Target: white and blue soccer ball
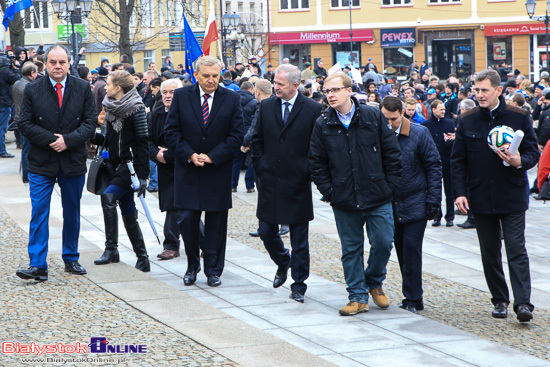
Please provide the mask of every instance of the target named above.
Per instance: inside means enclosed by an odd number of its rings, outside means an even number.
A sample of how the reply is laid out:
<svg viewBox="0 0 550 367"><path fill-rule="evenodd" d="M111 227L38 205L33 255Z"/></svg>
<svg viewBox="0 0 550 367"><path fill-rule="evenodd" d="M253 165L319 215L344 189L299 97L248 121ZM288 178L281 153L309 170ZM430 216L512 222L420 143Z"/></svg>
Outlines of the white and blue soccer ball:
<svg viewBox="0 0 550 367"><path fill-rule="evenodd" d="M490 148L494 151L501 150L505 148L509 149L515 134L513 129L508 126L504 125L499 125L492 129L489 133L487 137L487 142Z"/></svg>

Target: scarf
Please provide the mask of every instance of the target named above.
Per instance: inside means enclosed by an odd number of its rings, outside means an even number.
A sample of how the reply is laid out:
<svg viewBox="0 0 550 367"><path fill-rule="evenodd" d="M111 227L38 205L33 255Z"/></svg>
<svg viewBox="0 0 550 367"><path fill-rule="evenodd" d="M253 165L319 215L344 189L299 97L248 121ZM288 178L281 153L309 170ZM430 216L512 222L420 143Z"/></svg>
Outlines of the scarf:
<svg viewBox="0 0 550 367"><path fill-rule="evenodd" d="M112 124L114 130L118 133L122 130L122 120L138 111L138 110L144 106L142 99L135 87L123 95L122 99L116 100L107 96L106 94L102 104L105 110L105 121L106 121Z"/></svg>

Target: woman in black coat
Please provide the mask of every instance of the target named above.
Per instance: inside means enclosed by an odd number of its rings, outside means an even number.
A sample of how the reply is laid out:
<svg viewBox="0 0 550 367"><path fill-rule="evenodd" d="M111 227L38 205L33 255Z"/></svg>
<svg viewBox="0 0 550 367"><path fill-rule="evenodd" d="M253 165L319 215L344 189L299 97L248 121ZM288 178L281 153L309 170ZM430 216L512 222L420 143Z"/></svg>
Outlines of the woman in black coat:
<svg viewBox="0 0 550 367"><path fill-rule="evenodd" d="M101 201L104 215L106 239L105 250L100 259L93 261L97 265L108 264L112 262L119 262L118 243L118 220L116 208L118 201L126 231L138 260L135 267L139 270L146 272L150 271L150 265L142 233L137 220L137 212L134 201L134 191L131 185L131 178L128 162L132 162L135 171L140 183L138 194L144 196L149 172L148 143L148 134L145 107L140 96L134 86L132 76L126 71L115 71L109 75L105 89L107 93L102 103L106 113L105 117L106 135L95 134L94 144L109 147L109 158L115 170L115 174L109 186L101 196Z"/></svg>

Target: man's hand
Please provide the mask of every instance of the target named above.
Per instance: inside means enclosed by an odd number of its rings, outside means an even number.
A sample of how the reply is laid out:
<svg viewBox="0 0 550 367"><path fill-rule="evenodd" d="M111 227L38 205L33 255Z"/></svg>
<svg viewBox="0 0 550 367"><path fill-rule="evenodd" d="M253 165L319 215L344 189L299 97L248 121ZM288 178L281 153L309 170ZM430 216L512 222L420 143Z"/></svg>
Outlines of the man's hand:
<svg viewBox="0 0 550 367"><path fill-rule="evenodd" d="M504 150L497 150L497 155L498 153L499 157L503 159L503 161L507 162L510 166L517 167L521 166L521 157L518 151L514 154L510 153L510 151L506 148L502 149Z"/></svg>
<svg viewBox="0 0 550 367"><path fill-rule="evenodd" d="M64 141L64 139L62 135L60 134L53 134L58 137L56 141L50 144L50 147L56 151L57 152L61 152L67 149L67 147Z"/></svg>
<svg viewBox="0 0 550 367"><path fill-rule="evenodd" d="M159 151L156 156L156 160L161 163L166 164L166 160L164 158L164 152L167 151L167 148L161 147L159 145Z"/></svg>
<svg viewBox="0 0 550 367"><path fill-rule="evenodd" d="M197 153L193 153L190 157L191 162L196 166L204 166L204 163L202 159Z"/></svg>
<svg viewBox="0 0 550 367"><path fill-rule="evenodd" d="M208 155L207 155L203 153L202 152L199 156L201 160L202 158L203 163L213 164L213 162Z"/></svg>
<svg viewBox="0 0 550 367"><path fill-rule="evenodd" d="M81 55L85 52L86 48L84 47L82 47L79 52L79 55Z"/></svg>
<svg viewBox="0 0 550 367"><path fill-rule="evenodd" d="M250 149L250 147L241 146L240 151L241 149L241 152L245 153L249 151Z"/></svg>
<svg viewBox="0 0 550 367"><path fill-rule="evenodd" d="M444 133L444 141L448 141L453 140L454 142L455 138L455 134L457 133Z"/></svg>
<svg viewBox="0 0 550 367"><path fill-rule="evenodd" d="M455 203L460 212L466 215L469 209L468 199L464 196L459 196L455 201Z"/></svg>

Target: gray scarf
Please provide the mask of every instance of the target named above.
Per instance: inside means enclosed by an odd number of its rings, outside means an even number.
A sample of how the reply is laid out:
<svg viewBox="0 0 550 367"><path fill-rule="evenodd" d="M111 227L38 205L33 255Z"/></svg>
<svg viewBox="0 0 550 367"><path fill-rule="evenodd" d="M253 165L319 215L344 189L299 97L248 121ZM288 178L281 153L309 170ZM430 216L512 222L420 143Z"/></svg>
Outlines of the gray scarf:
<svg viewBox="0 0 550 367"><path fill-rule="evenodd" d="M114 130L118 133L122 130L122 120L138 111L140 109L144 107L141 96L140 96L135 87L123 95L122 99L116 100L107 96L106 94L102 104L105 110L105 121L106 121L112 124Z"/></svg>

